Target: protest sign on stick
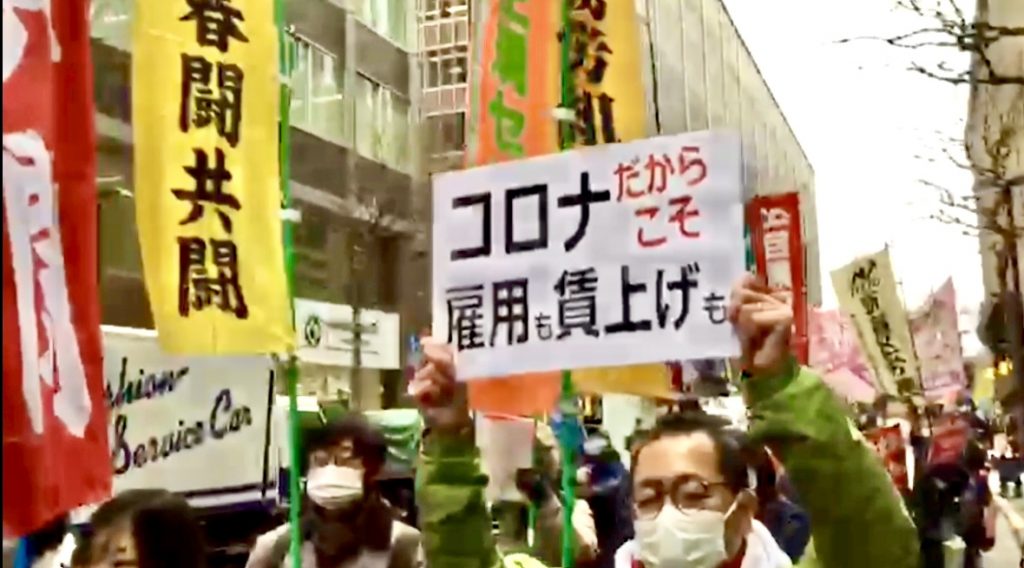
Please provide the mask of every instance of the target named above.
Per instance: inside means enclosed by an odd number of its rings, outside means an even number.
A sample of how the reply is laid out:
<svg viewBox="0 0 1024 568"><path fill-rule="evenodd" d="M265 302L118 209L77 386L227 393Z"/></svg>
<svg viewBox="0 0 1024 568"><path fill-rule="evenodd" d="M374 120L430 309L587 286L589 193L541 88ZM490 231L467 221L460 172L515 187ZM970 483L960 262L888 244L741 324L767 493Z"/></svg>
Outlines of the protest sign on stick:
<svg viewBox="0 0 1024 568"><path fill-rule="evenodd" d="M729 290L744 270L743 215L739 138L733 133L700 132L597 147L444 174L434 178L433 334L457 347L459 379L490 377L554 369L574 369L701 358L736 357L740 348L725 314Z"/></svg>

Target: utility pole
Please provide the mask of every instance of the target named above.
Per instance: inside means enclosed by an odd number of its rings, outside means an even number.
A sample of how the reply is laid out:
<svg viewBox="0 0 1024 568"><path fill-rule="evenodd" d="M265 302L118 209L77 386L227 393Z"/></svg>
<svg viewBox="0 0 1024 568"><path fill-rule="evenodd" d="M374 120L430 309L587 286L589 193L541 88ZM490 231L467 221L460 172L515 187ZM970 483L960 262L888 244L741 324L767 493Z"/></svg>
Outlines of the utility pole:
<svg viewBox="0 0 1024 568"><path fill-rule="evenodd" d="M362 348L364 327L362 321L363 302L362 287L364 271L368 262L380 262L380 259L372 259L369 251L377 243L383 219L383 214L374 196L368 205L365 218L359 217L356 222L360 224L348 245L349 273L349 301L352 311L352 352L350 384L354 406L360 409L366 409L366 385L361 375L363 365Z"/></svg>

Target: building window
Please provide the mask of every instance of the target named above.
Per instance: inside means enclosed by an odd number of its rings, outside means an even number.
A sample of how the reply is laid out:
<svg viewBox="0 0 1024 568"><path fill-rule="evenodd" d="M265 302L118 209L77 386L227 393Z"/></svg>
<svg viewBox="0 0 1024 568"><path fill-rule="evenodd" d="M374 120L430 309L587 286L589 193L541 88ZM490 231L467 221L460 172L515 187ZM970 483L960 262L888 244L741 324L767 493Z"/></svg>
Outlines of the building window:
<svg viewBox="0 0 1024 568"><path fill-rule="evenodd" d="M132 28L133 0L93 0L90 4L90 31L92 37L123 51L130 51Z"/></svg>
<svg viewBox="0 0 1024 568"><path fill-rule="evenodd" d="M328 234L330 228L330 217L328 213L314 206L298 204L303 216L302 222L295 226L294 240L295 258L295 292L297 296L324 301L333 301L338 299L331 295Z"/></svg>
<svg viewBox="0 0 1024 568"><path fill-rule="evenodd" d="M407 0L362 0L359 16L367 25L402 48L409 50L410 24L412 20L414 2Z"/></svg>
<svg viewBox="0 0 1024 568"><path fill-rule="evenodd" d="M304 38L299 37L294 39L296 61L292 74L291 121L293 125L336 143L350 145L352 137L351 130L346 122L343 65L340 58Z"/></svg>
<svg viewBox="0 0 1024 568"><path fill-rule="evenodd" d="M467 69L467 55L459 53L453 53L442 56L429 57L424 63L424 87L428 89L449 86L466 85L468 80Z"/></svg>
<svg viewBox="0 0 1024 568"><path fill-rule="evenodd" d="M440 60L440 79L442 85L456 85L465 84L468 78L466 60L465 56L457 56L453 57L448 57Z"/></svg>
<svg viewBox="0 0 1024 568"><path fill-rule="evenodd" d="M456 152L461 152L465 150L465 112L457 112L426 117L426 130L429 134L431 145L431 154L435 155Z"/></svg>
<svg viewBox="0 0 1024 568"><path fill-rule="evenodd" d="M355 147L359 153L401 171L410 171L412 164L410 157L410 106L409 101L363 75L358 75L355 88L356 104L356 132Z"/></svg>

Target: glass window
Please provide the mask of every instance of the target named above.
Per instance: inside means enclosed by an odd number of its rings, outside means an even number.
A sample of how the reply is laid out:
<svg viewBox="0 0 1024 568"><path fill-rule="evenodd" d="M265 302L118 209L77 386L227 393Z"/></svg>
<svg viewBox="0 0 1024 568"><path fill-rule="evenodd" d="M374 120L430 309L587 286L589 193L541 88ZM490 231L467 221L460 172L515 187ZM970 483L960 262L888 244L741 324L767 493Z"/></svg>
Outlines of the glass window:
<svg viewBox="0 0 1024 568"><path fill-rule="evenodd" d="M465 112L456 112L427 117L426 131L431 135L431 153L436 155L465 150Z"/></svg>
<svg viewBox="0 0 1024 568"><path fill-rule="evenodd" d="M411 130L410 125L410 106L409 101L360 74L357 79L355 92L356 100L356 149L360 154L388 165L399 170L408 171L411 166L409 158Z"/></svg>
<svg viewBox="0 0 1024 568"><path fill-rule="evenodd" d="M415 3L408 0L362 0L359 17L370 27L403 48L410 49L409 42L409 28L412 17L412 11Z"/></svg>
<svg viewBox="0 0 1024 568"><path fill-rule="evenodd" d="M325 301L331 301L337 299L331 297L329 275L329 251L328 235L330 219L329 214L314 206L300 203L296 206L302 211L302 222L296 225L294 237L296 279L295 277L296 292L297 296Z"/></svg>
<svg viewBox="0 0 1024 568"><path fill-rule="evenodd" d="M142 275L141 251L136 228L135 204L131 193L125 194L125 188L115 188L109 184L101 184L100 189L99 212L100 227L99 234L100 245L99 250L102 272L111 271L135 275Z"/></svg>
<svg viewBox="0 0 1024 568"><path fill-rule="evenodd" d="M133 12L133 0L92 0L90 7L90 13L91 33L92 37L125 51L130 51L132 29L131 20Z"/></svg>
<svg viewBox="0 0 1024 568"><path fill-rule="evenodd" d="M466 66L466 58L463 56L453 56L441 60L440 79L442 85L457 85L466 84L468 79Z"/></svg>
<svg viewBox="0 0 1024 568"><path fill-rule="evenodd" d="M291 121L293 125L336 143L350 144L352 136L346 121L343 65L340 58L318 46L302 38L294 38L296 60L292 75Z"/></svg>

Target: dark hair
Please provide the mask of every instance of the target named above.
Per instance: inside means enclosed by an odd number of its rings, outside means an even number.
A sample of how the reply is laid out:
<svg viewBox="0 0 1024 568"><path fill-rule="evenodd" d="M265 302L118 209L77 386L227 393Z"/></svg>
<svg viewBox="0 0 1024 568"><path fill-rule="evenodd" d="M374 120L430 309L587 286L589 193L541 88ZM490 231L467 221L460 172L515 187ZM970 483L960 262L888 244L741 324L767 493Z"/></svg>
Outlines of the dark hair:
<svg viewBox="0 0 1024 568"><path fill-rule="evenodd" d="M747 462L753 470L756 478L756 492L759 503L763 506L779 499L780 495L777 485L778 477L775 466L764 446L748 445L745 452Z"/></svg>
<svg viewBox="0 0 1024 568"><path fill-rule="evenodd" d="M352 440L355 455L361 459L367 471L376 471L382 468L386 460L387 452L387 443L382 433L375 427L361 413L350 413L340 419L326 424L307 433L305 440L305 450L307 456L315 451L328 449L346 440Z"/></svg>
<svg viewBox="0 0 1024 568"><path fill-rule="evenodd" d="M37 558L52 550L57 549L60 545L70 529L70 525L69 516L65 514L56 518L26 537L26 543L28 551L32 558Z"/></svg>
<svg viewBox="0 0 1024 568"><path fill-rule="evenodd" d="M137 554L139 568L204 568L206 564L206 549L201 526L187 501L182 497L162 489L142 489L127 491L116 496L99 507L90 519L91 533L76 550L72 563L75 567L92 564L95 560L91 558L93 542L100 533L115 529L122 523L129 523Z"/></svg>
<svg viewBox="0 0 1024 568"><path fill-rule="evenodd" d="M978 472L986 467L988 459L987 452L981 444L975 440L970 440L966 445L964 452L964 463L968 470L972 473Z"/></svg>
<svg viewBox="0 0 1024 568"><path fill-rule="evenodd" d="M735 493L750 488L747 463L744 457L745 437L741 432L730 428L731 424L728 420L701 412L674 412L660 417L655 425L632 451L632 462L634 471L641 451L650 443L665 437L703 433L711 438L718 457L718 467L728 487Z"/></svg>

